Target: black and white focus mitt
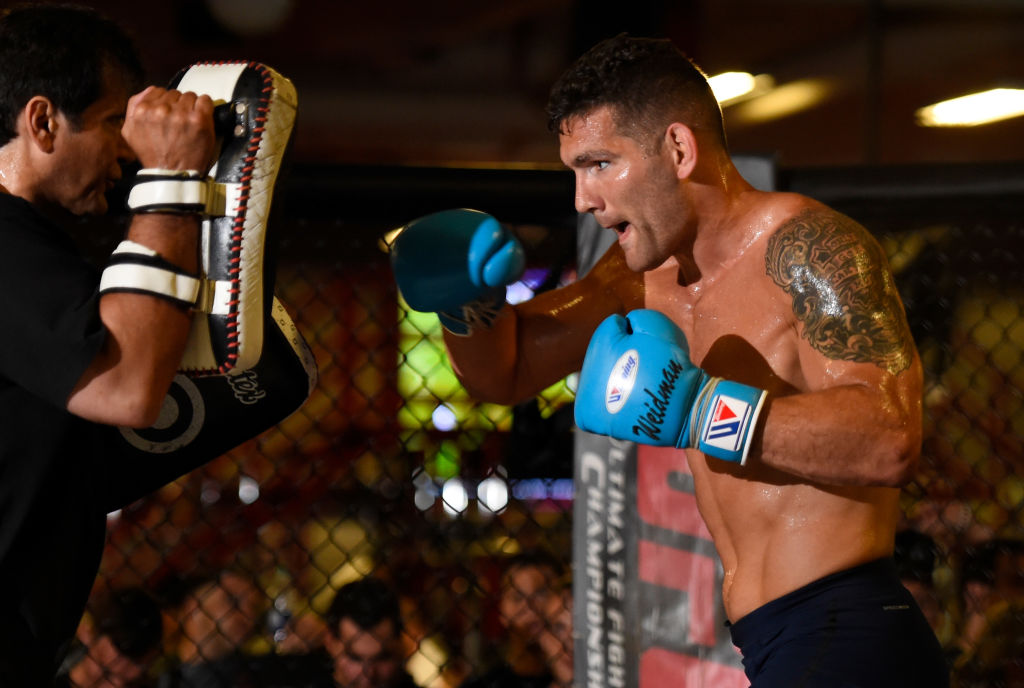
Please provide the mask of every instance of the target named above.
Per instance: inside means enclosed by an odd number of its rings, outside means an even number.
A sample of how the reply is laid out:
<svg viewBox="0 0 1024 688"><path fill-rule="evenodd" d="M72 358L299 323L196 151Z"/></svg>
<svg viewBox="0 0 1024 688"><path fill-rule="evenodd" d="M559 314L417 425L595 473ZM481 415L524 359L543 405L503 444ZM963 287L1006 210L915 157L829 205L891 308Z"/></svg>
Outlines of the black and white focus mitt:
<svg viewBox="0 0 1024 688"><path fill-rule="evenodd" d="M190 307L194 312L193 326L179 370L192 375L227 374L248 370L260 360L265 319L269 316L273 294L272 244L268 237L273 190L288 146L296 117L297 97L292 82L264 64L243 61L197 63L185 69L170 83L171 88L210 96L215 103L220 147L217 160L210 170L142 169L137 173L128 197L128 209L135 213L156 212L199 214L202 220L200 276L183 274L150 250L126 240L118 247L103 275L100 291L129 291L150 293Z"/></svg>
<svg viewBox="0 0 1024 688"><path fill-rule="evenodd" d="M204 376L177 375L171 385L156 423L147 429L109 428L111 435L106 505L109 511L127 505L270 429L299 409L312 393L318 378L314 356L283 305L275 297L270 315L265 321L264 343L260 360L245 372Z"/></svg>

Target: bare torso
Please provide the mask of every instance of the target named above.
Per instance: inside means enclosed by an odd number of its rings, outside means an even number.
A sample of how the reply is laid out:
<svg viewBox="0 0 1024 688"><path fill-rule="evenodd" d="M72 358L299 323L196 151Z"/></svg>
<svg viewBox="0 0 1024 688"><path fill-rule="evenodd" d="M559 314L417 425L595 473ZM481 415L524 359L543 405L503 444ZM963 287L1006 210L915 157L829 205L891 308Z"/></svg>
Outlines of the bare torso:
<svg viewBox="0 0 1024 688"><path fill-rule="evenodd" d="M694 476L698 505L715 541L725 572L723 597L729 619L735 621L765 603L825 575L890 553L897 510L898 488L817 485L753 461L742 467L706 457L698 451L687 450L688 460ZM808 371L800 361L801 331L792 309L792 298L765 273L765 250L771 231L765 231L731 264L690 284L680 285L678 265L673 260L644 275L644 307L656 309L671 317L687 336L692 361L712 374L768 389L773 396L816 390L830 382L817 371ZM804 431L813 432L814 417L807 417Z"/></svg>
<svg viewBox="0 0 1024 688"><path fill-rule="evenodd" d="M692 361L714 375L769 390L766 421L746 466L730 464L687 449L701 513L713 537L725 570L723 597L729 619L735 621L767 602L831 573L892 553L899 484L916 459L912 446L920 442L920 369L893 287L873 277L889 274L877 247L862 252L866 231L811 200L791 194L753 194L729 244L742 250L723 250L724 261L684 279L675 258L648 272L636 273L627 266L622 248L614 245L581 281L540 295L510 310L490 329L470 338L446 337L456 370L477 397L505 403L525 398L579 368L591 334L605 316L641 308L657 309L676 321L688 339ZM816 249L830 248L847 260L831 273L828 259L821 262L822 283L853 284L844 307L858 314L868 331L838 332L830 326L812 345L806 333L814 318L794 314L795 294L775 281L786 264L782 259L771 276L765 257L780 227L794 228L794 216L804 211L813 213L806 224L821 231ZM862 349L843 350L848 340ZM826 316L818 324L833 325Z"/></svg>

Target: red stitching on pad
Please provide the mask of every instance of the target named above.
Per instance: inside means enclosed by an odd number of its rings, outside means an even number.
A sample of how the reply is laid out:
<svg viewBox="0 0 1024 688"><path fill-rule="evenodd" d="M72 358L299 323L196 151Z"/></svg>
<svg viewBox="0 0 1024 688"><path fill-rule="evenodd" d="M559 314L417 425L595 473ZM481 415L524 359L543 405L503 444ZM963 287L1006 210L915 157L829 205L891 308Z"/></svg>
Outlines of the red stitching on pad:
<svg viewBox="0 0 1024 688"><path fill-rule="evenodd" d="M229 243L229 251L234 254L241 253L245 220L251 189L252 174L257 153L266 127L256 126L251 129L250 144L246 151L252 154L245 158L240 181L240 191ZM241 300L230 300L228 304L227 322L225 326L228 332L227 362L220 364L215 372L222 374L234 367L232 363L238 359L238 305ZM250 61L206 61L197 63L193 66L206 65L232 65L245 64L262 76L264 85L261 91L261 99L255 110L258 113L269 113L269 103L273 90L273 77L268 69L262 64ZM240 293L240 267L229 268L230 284L229 293L236 294ZM265 123L267 118L263 116L254 118L254 122ZM228 263L237 264L241 259L235 256ZM213 371L200 371L208 373Z"/></svg>

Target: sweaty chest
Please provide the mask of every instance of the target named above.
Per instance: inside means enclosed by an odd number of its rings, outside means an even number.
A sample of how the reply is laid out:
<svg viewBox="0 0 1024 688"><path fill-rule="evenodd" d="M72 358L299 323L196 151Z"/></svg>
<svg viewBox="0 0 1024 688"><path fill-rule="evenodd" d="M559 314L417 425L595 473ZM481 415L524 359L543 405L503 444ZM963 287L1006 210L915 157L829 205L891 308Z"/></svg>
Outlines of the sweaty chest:
<svg viewBox="0 0 1024 688"><path fill-rule="evenodd" d="M752 263L724 271L711 280L702 280L690 285L679 285L676 270L658 270L646 275L645 306L665 313L683 330L689 344L691 360L713 374L752 384L767 385L769 378L791 379L798 374L797 336L790 300L764 273L763 264Z"/></svg>

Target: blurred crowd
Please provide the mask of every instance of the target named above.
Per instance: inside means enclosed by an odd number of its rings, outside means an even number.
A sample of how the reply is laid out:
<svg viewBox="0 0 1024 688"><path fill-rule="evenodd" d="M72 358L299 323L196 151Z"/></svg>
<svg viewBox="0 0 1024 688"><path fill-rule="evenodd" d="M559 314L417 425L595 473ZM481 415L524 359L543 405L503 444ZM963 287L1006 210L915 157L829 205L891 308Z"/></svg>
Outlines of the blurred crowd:
<svg viewBox="0 0 1024 688"><path fill-rule="evenodd" d="M416 600L395 589L392 582L371 574L340 586L322 613L307 612L296 615L270 599L250 573L234 567L177 581L156 592L133 586L94 596L61 674L61 685L82 688L407 688L430 686L565 688L572 685L572 652L571 583L564 563L547 552L520 552L503 560L496 586L481 580L479 592L492 598L502 628L495 645L484 653L493 659L484 667L460 667L457 662L438 661L442 654L416 606Z"/></svg>

